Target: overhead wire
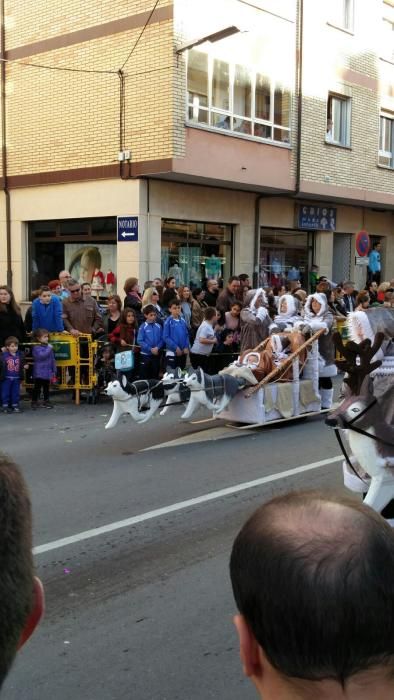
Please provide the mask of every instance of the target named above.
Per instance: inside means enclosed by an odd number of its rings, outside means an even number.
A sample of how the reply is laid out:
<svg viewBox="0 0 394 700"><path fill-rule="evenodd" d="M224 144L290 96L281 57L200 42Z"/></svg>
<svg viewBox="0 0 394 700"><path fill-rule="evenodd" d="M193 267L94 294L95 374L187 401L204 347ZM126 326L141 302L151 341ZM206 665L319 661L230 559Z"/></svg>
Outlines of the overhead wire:
<svg viewBox="0 0 394 700"><path fill-rule="evenodd" d="M154 13L159 2L159 0L156 0L154 5L140 33L135 42L126 59L120 69L122 72L124 68L128 62L130 58L134 52L146 29L147 28Z"/></svg>

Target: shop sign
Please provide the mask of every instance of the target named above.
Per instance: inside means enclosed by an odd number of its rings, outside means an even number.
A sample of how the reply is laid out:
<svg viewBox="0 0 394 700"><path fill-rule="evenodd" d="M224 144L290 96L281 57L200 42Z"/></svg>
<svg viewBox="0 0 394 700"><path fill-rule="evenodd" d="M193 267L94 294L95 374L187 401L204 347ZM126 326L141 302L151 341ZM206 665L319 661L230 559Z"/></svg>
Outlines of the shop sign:
<svg viewBox="0 0 394 700"><path fill-rule="evenodd" d="M117 238L118 242L134 242L138 241L138 216L117 216Z"/></svg>
<svg viewBox="0 0 394 700"><path fill-rule="evenodd" d="M367 256L356 256L355 261L356 266L367 266L369 262L369 257Z"/></svg>
<svg viewBox="0 0 394 700"><path fill-rule="evenodd" d="M327 207L308 205L303 205L299 207L298 214L298 229L336 231L336 209L328 206Z"/></svg>
<svg viewBox="0 0 394 700"><path fill-rule="evenodd" d="M365 230L361 230L356 234L355 245L357 254L361 257L366 257L370 249L370 238L368 232Z"/></svg>

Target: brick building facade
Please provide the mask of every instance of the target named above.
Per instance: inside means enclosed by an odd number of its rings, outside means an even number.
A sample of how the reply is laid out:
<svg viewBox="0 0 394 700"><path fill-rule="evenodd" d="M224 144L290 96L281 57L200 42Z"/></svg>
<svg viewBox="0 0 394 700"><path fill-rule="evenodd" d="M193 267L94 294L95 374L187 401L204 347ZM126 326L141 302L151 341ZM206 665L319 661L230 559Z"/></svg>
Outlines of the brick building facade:
<svg viewBox="0 0 394 700"><path fill-rule="evenodd" d="M353 278L360 287L365 281L366 267L355 263L355 234L362 229L383 242L384 277L394 277L394 71L392 39L387 29L394 18L393 0L336 0L329 5L308 0L172 0L116 0L112 2L39 0L35 4L4 0L4 95L1 114L6 153L1 170L3 192L0 196L0 279L11 281L18 299L28 299L31 289L72 264L82 280L81 250L98 248L101 267L115 271L120 289L126 276L135 275L142 280L176 271L181 280L196 286L209 274L254 273L261 283L280 283L298 270L305 285L312 262L331 279ZM317 223L308 231L299 225L302 207L336 213L323 229ZM138 218L138 241L117 236L118 216ZM118 162L118 151L131 151L131 158Z"/></svg>

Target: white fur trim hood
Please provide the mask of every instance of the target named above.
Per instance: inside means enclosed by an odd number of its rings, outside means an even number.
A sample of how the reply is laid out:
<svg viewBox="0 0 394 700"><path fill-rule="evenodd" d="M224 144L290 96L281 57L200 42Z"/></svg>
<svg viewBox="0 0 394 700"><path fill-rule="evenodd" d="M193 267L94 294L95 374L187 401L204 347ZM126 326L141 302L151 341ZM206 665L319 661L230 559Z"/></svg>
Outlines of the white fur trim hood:
<svg viewBox="0 0 394 700"><path fill-rule="evenodd" d="M327 313L328 309L328 303L326 295L322 293L315 293L308 296L305 305L305 320L312 318L322 318ZM313 298L322 306L317 314L313 313L311 306Z"/></svg>

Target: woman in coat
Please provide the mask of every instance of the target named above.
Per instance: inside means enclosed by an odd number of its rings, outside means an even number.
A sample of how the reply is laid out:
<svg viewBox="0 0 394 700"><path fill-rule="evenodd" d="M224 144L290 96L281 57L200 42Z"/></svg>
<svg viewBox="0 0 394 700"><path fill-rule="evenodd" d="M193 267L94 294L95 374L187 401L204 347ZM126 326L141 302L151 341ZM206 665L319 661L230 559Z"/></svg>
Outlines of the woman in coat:
<svg viewBox="0 0 394 700"><path fill-rule="evenodd" d="M4 341L10 336L14 336L18 338L19 342L23 342L25 338L25 329L20 309L15 300L15 298L11 288L3 284L0 288L0 351L4 346Z"/></svg>

